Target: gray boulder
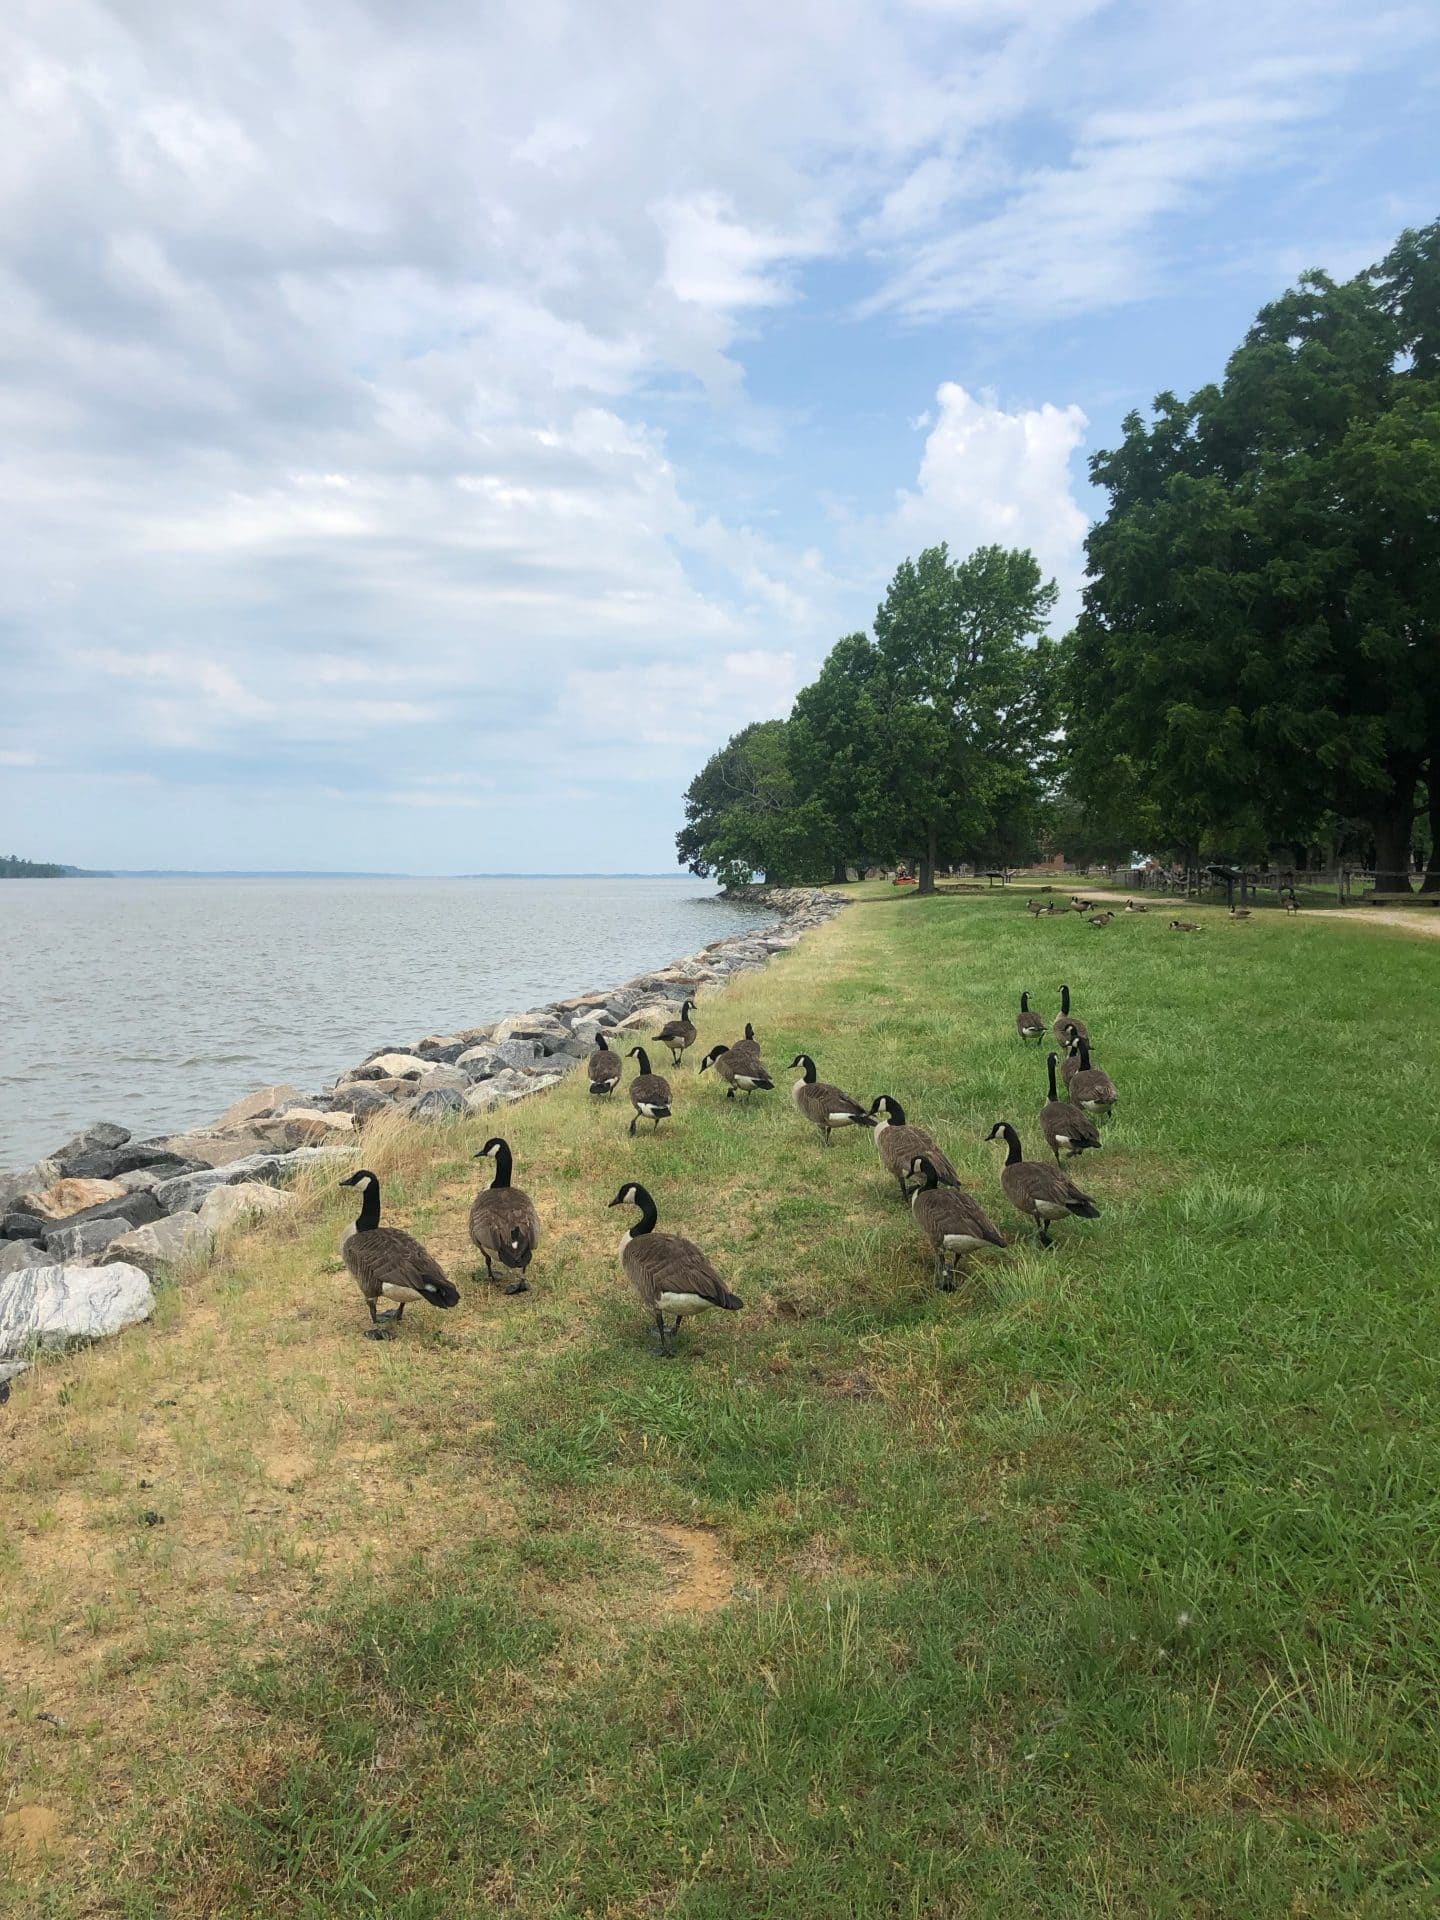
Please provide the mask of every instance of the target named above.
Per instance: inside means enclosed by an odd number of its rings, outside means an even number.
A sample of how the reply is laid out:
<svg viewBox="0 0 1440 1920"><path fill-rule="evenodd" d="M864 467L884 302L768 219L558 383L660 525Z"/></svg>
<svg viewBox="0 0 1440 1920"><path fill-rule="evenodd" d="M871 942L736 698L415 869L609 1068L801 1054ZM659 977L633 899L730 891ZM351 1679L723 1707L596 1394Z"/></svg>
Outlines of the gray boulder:
<svg viewBox="0 0 1440 1920"><path fill-rule="evenodd" d="M49 1264L50 1258L36 1241L26 1240L0 1241L0 1278L29 1266Z"/></svg>
<svg viewBox="0 0 1440 1920"><path fill-rule="evenodd" d="M206 1196L216 1187L254 1181L277 1185L289 1173L307 1165L329 1159L350 1160L353 1156L350 1150L331 1148L302 1148L287 1154L258 1154L214 1168L204 1168L161 1183L153 1192L161 1208L166 1213L198 1210Z"/></svg>
<svg viewBox="0 0 1440 1920"><path fill-rule="evenodd" d="M0 1363L26 1359L37 1349L59 1349L74 1341L97 1340L149 1317L155 1304L149 1277L136 1266L125 1264L83 1268L57 1263L23 1269L0 1280Z"/></svg>
<svg viewBox="0 0 1440 1920"><path fill-rule="evenodd" d="M201 1226L212 1235L219 1235L238 1223L245 1224L261 1216L293 1206L295 1197L283 1190L260 1182L243 1182L235 1185L216 1187L207 1195L199 1210L198 1219Z"/></svg>
<svg viewBox="0 0 1440 1920"><path fill-rule="evenodd" d="M9 1210L14 1202L22 1193L42 1191L61 1177L60 1163L56 1157L49 1157L19 1171L0 1173L0 1215Z"/></svg>
<svg viewBox="0 0 1440 1920"><path fill-rule="evenodd" d="M119 1178L130 1172L143 1169L155 1172L158 1178L173 1177L180 1172L191 1170L204 1163L193 1157L178 1154L164 1137L128 1145L115 1153L115 1171L111 1177Z"/></svg>
<svg viewBox="0 0 1440 1920"><path fill-rule="evenodd" d="M538 1039L526 1037L477 1044L461 1055L457 1064L469 1082L488 1078L505 1069L523 1069L544 1057L544 1047Z"/></svg>
<svg viewBox="0 0 1440 1920"><path fill-rule="evenodd" d="M172 1267L207 1257L211 1246L212 1234L195 1213L185 1212L170 1216L120 1235L101 1252L98 1263L101 1267L117 1262L124 1262L138 1267L153 1278L161 1268Z"/></svg>
<svg viewBox="0 0 1440 1920"><path fill-rule="evenodd" d="M337 1088L330 1101L332 1108L350 1113L358 1123L372 1114L395 1105L393 1096L375 1085L356 1082Z"/></svg>
<svg viewBox="0 0 1440 1920"><path fill-rule="evenodd" d="M56 1151L54 1156L67 1174L71 1172L70 1161L98 1151L112 1152L126 1145L131 1139L130 1130L112 1123L96 1122L84 1129Z"/></svg>
<svg viewBox="0 0 1440 1920"><path fill-rule="evenodd" d="M66 1223L52 1228L44 1237L43 1244L49 1259L63 1263L87 1259L101 1252L115 1240L133 1231L129 1222L120 1218L108 1218Z"/></svg>
<svg viewBox="0 0 1440 1920"><path fill-rule="evenodd" d="M11 1240L38 1240L53 1222L46 1218L26 1210L17 1209L6 1213L0 1220L0 1239Z"/></svg>
<svg viewBox="0 0 1440 1920"><path fill-rule="evenodd" d="M135 1192L127 1193L65 1216L60 1225L71 1226L112 1219L119 1220L124 1227L137 1227L158 1219L165 1210L158 1202L154 1189L142 1189Z"/></svg>
<svg viewBox="0 0 1440 1920"><path fill-rule="evenodd" d="M534 1077L514 1069L507 1068L477 1084L464 1098L464 1105L469 1112L481 1112L526 1096L535 1090L536 1084Z"/></svg>
<svg viewBox="0 0 1440 1920"><path fill-rule="evenodd" d="M462 1114L466 1111L465 1098L454 1087L447 1086L436 1088L428 1088L419 1095L409 1108L410 1115L416 1119L428 1122L444 1121Z"/></svg>

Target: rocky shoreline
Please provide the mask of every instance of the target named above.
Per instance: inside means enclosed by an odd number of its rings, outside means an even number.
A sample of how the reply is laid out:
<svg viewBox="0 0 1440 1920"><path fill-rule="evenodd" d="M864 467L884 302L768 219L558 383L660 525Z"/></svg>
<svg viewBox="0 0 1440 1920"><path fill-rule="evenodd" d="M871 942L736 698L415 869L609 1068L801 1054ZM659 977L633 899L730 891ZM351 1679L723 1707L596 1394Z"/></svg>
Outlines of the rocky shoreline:
<svg viewBox="0 0 1440 1920"><path fill-rule="evenodd" d="M330 1157L349 1159L370 1118L394 1111L423 1124L486 1111L543 1092L577 1068L593 1049L599 1032L638 1036L659 1030L685 998L765 963L844 908L844 898L821 889L750 887L726 895L776 910L777 920L721 938L692 954L612 988L575 996L451 1034L427 1036L411 1046L382 1046L320 1091L308 1094L286 1083L265 1087L234 1103L209 1126L135 1142L126 1127L97 1121L33 1166L0 1176L0 1398L37 1349L103 1336L146 1317L153 1307L152 1279L164 1269L197 1264L208 1256L216 1236L235 1222L289 1204L284 1182L300 1167Z"/></svg>

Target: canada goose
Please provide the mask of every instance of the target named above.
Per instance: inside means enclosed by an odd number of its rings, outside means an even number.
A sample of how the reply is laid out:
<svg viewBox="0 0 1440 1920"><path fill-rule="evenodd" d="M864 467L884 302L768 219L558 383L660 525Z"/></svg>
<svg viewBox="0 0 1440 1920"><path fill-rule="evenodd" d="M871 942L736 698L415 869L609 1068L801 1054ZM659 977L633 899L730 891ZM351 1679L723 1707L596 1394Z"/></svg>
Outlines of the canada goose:
<svg viewBox="0 0 1440 1920"><path fill-rule="evenodd" d="M1199 924L1173 918L1169 925L1170 930L1178 931L1184 934L1192 934L1203 930Z"/></svg>
<svg viewBox="0 0 1440 1920"><path fill-rule="evenodd" d="M474 1157L493 1157L496 1169L493 1182L475 1197L469 1214L469 1236L484 1258L488 1277L493 1281L497 1278L491 1260L498 1259L505 1268L518 1272L520 1278L503 1290L511 1296L528 1290L528 1267L540 1240L540 1223L530 1196L511 1185L513 1160L511 1150L504 1138L492 1137Z"/></svg>
<svg viewBox="0 0 1440 1920"><path fill-rule="evenodd" d="M1085 1024L1071 1013L1069 985L1062 983L1060 988L1061 998L1061 1009L1052 1023L1055 1039L1068 1048L1072 1039L1078 1035L1089 1040L1088 1030Z"/></svg>
<svg viewBox="0 0 1440 1920"><path fill-rule="evenodd" d="M1094 1201L1057 1168L1045 1167L1043 1163L1024 1161L1018 1133L1009 1122L997 1122L986 1137L990 1141L1001 1139L1007 1148L1007 1160L1001 1171L1002 1187L1013 1208L1036 1221L1040 1243L1048 1248L1052 1243L1048 1223L1070 1215L1092 1219L1099 1217L1099 1210Z"/></svg>
<svg viewBox="0 0 1440 1920"><path fill-rule="evenodd" d="M1040 1114L1041 1129L1059 1166L1061 1148L1065 1147L1068 1157L1075 1157L1087 1149L1098 1149L1101 1145L1101 1136L1095 1121L1078 1107L1059 1098L1056 1081L1057 1055L1052 1051L1047 1058L1049 1081L1049 1096Z"/></svg>
<svg viewBox="0 0 1440 1920"><path fill-rule="evenodd" d="M1027 898L1026 909L1032 916L1037 918L1050 911L1048 904Z"/></svg>
<svg viewBox="0 0 1440 1920"><path fill-rule="evenodd" d="M1081 914L1087 914L1094 910L1095 903L1091 900L1071 895L1071 905L1074 911Z"/></svg>
<svg viewBox="0 0 1440 1920"><path fill-rule="evenodd" d="M702 1073L713 1064L719 1078L725 1082L727 1087L726 1099L733 1099L738 1089L748 1097L758 1090L774 1090L774 1084L757 1055L753 1056L741 1051L737 1060L735 1049L719 1042L702 1060L698 1070Z"/></svg>
<svg viewBox="0 0 1440 1920"><path fill-rule="evenodd" d="M728 1287L709 1259L692 1241L673 1234L655 1232L658 1215L655 1202L645 1187L631 1181L623 1186L608 1206L631 1204L640 1209L640 1220L625 1233L618 1248L621 1267L654 1319L661 1355L671 1357L670 1337L679 1330L682 1318L713 1308L737 1312L744 1304ZM666 1315L674 1315L674 1326L666 1328Z"/></svg>
<svg viewBox="0 0 1440 1920"><path fill-rule="evenodd" d="M896 1178L902 1197L909 1196L908 1180L917 1157L923 1154L933 1166L939 1180L946 1185L959 1186L956 1170L925 1129L908 1124L901 1104L891 1096L881 1094L872 1103L870 1112L875 1118L875 1142L882 1165Z"/></svg>
<svg viewBox="0 0 1440 1920"><path fill-rule="evenodd" d="M753 1060L759 1061L761 1053L760 1044L755 1035L753 1024L746 1022L743 1039L730 1044L730 1052L737 1056L748 1056Z"/></svg>
<svg viewBox="0 0 1440 1920"><path fill-rule="evenodd" d="M1150 909L1147 904L1137 903L1132 900L1127 900L1125 904L1125 911L1131 913L1148 913Z"/></svg>
<svg viewBox="0 0 1440 1920"><path fill-rule="evenodd" d="M362 1169L340 1183L344 1187L364 1186L359 1216L341 1237L341 1255L369 1308L371 1325L366 1331L367 1338L384 1339L401 1321L406 1303L420 1299L442 1309L457 1305L461 1294L431 1255L414 1237L400 1229L380 1227L380 1179L371 1171ZM389 1313L377 1314L376 1301L383 1296L398 1303Z"/></svg>
<svg viewBox="0 0 1440 1920"><path fill-rule="evenodd" d="M656 1130L663 1119L671 1116L672 1090L667 1080L651 1071L648 1055L641 1046L630 1049L628 1057L638 1059L638 1070L629 1087L630 1098L635 1111L628 1131L631 1137L635 1136L638 1120L641 1116L652 1118Z"/></svg>
<svg viewBox="0 0 1440 1920"><path fill-rule="evenodd" d="M1089 924L1098 929L1102 929L1110 924L1115 916L1112 911L1105 911L1091 916Z"/></svg>
<svg viewBox="0 0 1440 1920"><path fill-rule="evenodd" d="M910 1195L912 1214L936 1255L936 1283L942 1291L954 1291L957 1264L968 1254L981 1251L986 1245L1004 1247L1009 1243L973 1197L956 1183L942 1182L943 1176L931 1157L923 1153L915 1155L906 1171L921 1182Z"/></svg>
<svg viewBox="0 0 1440 1920"><path fill-rule="evenodd" d="M1232 905L1229 910L1230 919L1234 921L1246 920L1251 917L1251 910L1247 907L1236 907Z"/></svg>
<svg viewBox="0 0 1440 1920"><path fill-rule="evenodd" d="M622 1064L620 1057L609 1045L604 1033L599 1031L596 1036L596 1050L589 1055L587 1066L590 1093L599 1096L610 1096L621 1078Z"/></svg>
<svg viewBox="0 0 1440 1920"><path fill-rule="evenodd" d="M1066 1084L1073 1104L1103 1119L1111 1114L1118 1099L1117 1091L1108 1074L1091 1066L1088 1038L1080 1037L1073 1041L1063 1071Z"/></svg>
<svg viewBox="0 0 1440 1920"><path fill-rule="evenodd" d="M1289 914L1298 914L1299 908L1297 899L1293 895L1284 902L1285 910Z"/></svg>
<svg viewBox="0 0 1440 1920"><path fill-rule="evenodd" d="M651 1039L668 1046L672 1055L672 1065L679 1067L686 1049L693 1045L698 1037L697 1030L689 1017L695 1006L695 1001L687 999L683 1002L680 1017L669 1022Z"/></svg>
<svg viewBox="0 0 1440 1920"><path fill-rule="evenodd" d="M1042 1042L1046 1029L1046 1023L1038 1013L1029 1008L1028 993L1022 992L1020 999L1020 1008L1016 1018L1016 1029L1022 1041L1032 1038Z"/></svg>
<svg viewBox="0 0 1440 1920"><path fill-rule="evenodd" d="M829 1146L831 1130L847 1126L873 1127L876 1121L859 1103L838 1087L817 1080L814 1060L802 1053L793 1059L789 1066L802 1068L804 1077L792 1087L792 1099L801 1115L821 1129L824 1146Z"/></svg>

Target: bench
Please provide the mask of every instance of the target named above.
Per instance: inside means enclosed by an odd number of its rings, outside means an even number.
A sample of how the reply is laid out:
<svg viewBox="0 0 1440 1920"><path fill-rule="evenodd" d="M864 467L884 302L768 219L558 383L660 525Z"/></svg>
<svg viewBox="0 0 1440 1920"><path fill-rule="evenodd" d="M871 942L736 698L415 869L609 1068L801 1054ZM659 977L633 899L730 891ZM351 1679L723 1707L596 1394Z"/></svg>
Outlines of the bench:
<svg viewBox="0 0 1440 1920"><path fill-rule="evenodd" d="M1435 906L1440 905L1440 893L1373 891L1359 897L1357 903L1363 905L1398 905Z"/></svg>

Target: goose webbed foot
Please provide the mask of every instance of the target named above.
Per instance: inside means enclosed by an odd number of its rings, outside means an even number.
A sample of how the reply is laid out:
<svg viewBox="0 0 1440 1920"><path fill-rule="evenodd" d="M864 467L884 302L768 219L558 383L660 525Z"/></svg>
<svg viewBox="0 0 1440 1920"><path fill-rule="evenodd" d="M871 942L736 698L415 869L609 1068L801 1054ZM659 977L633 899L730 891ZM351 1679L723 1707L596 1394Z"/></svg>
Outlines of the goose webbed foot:
<svg viewBox="0 0 1440 1920"><path fill-rule="evenodd" d="M389 1340L393 1335L394 1328L392 1324L376 1322L378 1323L365 1329L365 1337L370 1340L381 1341Z"/></svg>
<svg viewBox="0 0 1440 1920"><path fill-rule="evenodd" d="M635 1136L638 1119L638 1113L632 1120L628 1130L629 1136L633 1138Z"/></svg>
<svg viewBox="0 0 1440 1920"><path fill-rule="evenodd" d="M669 1342L669 1336L666 1328L663 1314L657 1310L655 1317L655 1325L651 1332L657 1343L657 1350L660 1357L673 1358L673 1350ZM679 1324L677 1316L676 1327Z"/></svg>
<svg viewBox="0 0 1440 1920"><path fill-rule="evenodd" d="M528 1280L523 1277L514 1283L504 1288L504 1293L508 1296L513 1296L529 1291Z"/></svg>

